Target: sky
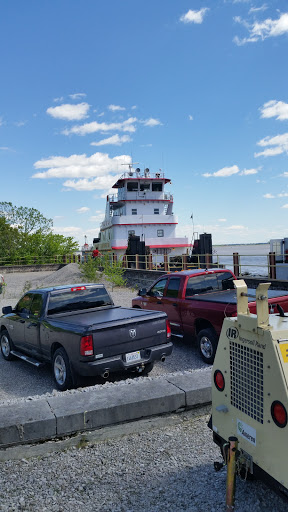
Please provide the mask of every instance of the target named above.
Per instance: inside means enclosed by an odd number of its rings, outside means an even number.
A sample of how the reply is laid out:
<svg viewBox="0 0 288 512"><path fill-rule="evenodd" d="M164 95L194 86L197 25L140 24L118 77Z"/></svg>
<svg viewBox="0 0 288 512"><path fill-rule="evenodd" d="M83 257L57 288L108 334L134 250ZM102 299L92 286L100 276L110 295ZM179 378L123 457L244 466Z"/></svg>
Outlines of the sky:
<svg viewBox="0 0 288 512"><path fill-rule="evenodd" d="M142 170L147 167L153 172L161 170L172 182L167 191L174 195L174 212L178 217L177 236L192 238L193 231L211 233L213 244L257 243L288 237L288 0L270 0L266 2L255 0L86 0L0 0L1 95L0 106L0 200L35 208L48 218L53 218L53 232L75 237L81 246L97 237L104 216L106 196L119 175L128 170L128 163L135 162Z"/></svg>

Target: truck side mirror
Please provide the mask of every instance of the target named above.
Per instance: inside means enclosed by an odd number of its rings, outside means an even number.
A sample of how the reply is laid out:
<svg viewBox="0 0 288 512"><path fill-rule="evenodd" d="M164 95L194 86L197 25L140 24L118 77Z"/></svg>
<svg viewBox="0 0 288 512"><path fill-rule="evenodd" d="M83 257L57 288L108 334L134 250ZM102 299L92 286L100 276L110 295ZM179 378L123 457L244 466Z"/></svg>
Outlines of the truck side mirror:
<svg viewBox="0 0 288 512"><path fill-rule="evenodd" d="M147 289L145 288L143 288L139 290L138 295L139 296L143 296L147 295Z"/></svg>
<svg viewBox="0 0 288 512"><path fill-rule="evenodd" d="M3 307L2 310L3 315L9 314L12 313L12 307L10 306L5 306L7 307Z"/></svg>

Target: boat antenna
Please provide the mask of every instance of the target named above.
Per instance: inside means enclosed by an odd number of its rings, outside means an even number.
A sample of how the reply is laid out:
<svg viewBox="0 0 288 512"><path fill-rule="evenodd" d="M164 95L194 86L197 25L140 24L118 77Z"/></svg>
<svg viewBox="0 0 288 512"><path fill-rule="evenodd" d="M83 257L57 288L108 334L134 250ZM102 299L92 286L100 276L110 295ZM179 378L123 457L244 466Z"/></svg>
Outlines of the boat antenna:
<svg viewBox="0 0 288 512"><path fill-rule="evenodd" d="M194 230L194 221L193 212L192 212L190 217L192 222L192 232L191 243L190 252L190 256L192 255L194 240L195 236L193 235L195 235Z"/></svg>
<svg viewBox="0 0 288 512"><path fill-rule="evenodd" d="M135 163L121 164L121 165L126 166L128 165L130 173L132 168L132 167L140 163L138 162L133 162Z"/></svg>

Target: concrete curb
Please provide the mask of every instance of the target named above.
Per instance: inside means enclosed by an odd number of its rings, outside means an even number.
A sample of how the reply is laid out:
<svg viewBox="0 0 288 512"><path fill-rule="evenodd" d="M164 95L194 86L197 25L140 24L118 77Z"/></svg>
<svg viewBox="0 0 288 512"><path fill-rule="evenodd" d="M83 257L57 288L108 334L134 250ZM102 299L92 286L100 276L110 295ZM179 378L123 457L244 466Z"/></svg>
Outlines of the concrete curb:
<svg viewBox="0 0 288 512"><path fill-rule="evenodd" d="M44 399L35 400L0 406L0 449L23 444L42 442L80 432L90 431L104 427L163 414L178 412L211 402L211 370L193 372L189 374L170 376L132 382L126 385L104 388L83 392L61 395Z"/></svg>

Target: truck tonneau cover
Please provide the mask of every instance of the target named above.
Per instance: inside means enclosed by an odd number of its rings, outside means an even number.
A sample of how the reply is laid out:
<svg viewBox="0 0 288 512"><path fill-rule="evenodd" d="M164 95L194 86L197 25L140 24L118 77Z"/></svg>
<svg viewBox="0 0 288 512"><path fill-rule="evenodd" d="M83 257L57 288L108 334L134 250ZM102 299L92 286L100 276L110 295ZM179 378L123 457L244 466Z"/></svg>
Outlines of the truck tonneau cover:
<svg viewBox="0 0 288 512"><path fill-rule="evenodd" d="M75 311L61 315L54 315L49 317L55 321L59 321L80 326L90 326L97 323L97 328L106 323L115 322L125 322L129 323L133 322L150 320L166 317L166 313L157 311L143 310L132 308L112 307L95 309L92 310L80 312Z"/></svg>
<svg viewBox="0 0 288 512"><path fill-rule="evenodd" d="M208 302L237 304L236 290L232 290L222 291L218 292L218 291L186 297L187 300L194 300ZM288 296L288 290L268 290L268 299L272 299L276 297ZM254 302L256 299L256 289L248 289L248 295L253 295L253 297L248 297L248 302Z"/></svg>

